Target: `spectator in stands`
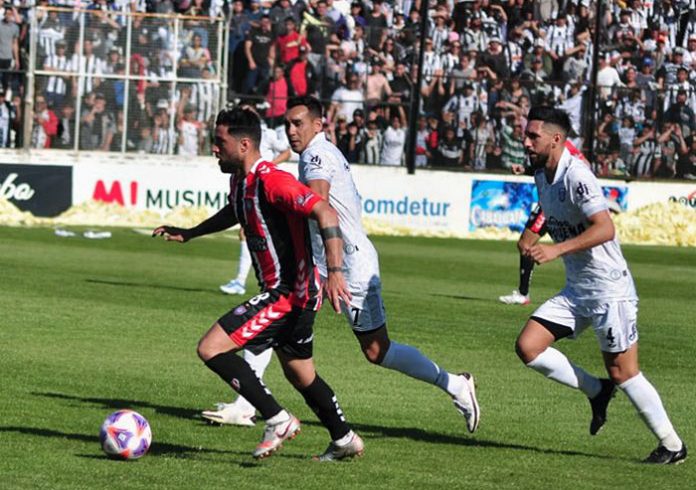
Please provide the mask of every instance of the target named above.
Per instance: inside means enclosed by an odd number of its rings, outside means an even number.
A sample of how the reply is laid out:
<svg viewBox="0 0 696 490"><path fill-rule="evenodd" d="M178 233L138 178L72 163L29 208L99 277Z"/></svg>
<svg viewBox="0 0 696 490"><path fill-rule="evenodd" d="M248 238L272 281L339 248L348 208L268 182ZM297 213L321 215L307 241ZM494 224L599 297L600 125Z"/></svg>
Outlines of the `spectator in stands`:
<svg viewBox="0 0 696 490"><path fill-rule="evenodd" d="M35 100L34 123L32 133L32 148L50 148L52 138L56 136L58 129L58 119L54 112L49 108L45 97L38 95Z"/></svg>
<svg viewBox="0 0 696 490"><path fill-rule="evenodd" d="M4 87L0 83L0 148L10 148L12 145L12 135L13 125L17 115L14 107L11 102L6 100Z"/></svg>
<svg viewBox="0 0 696 490"><path fill-rule="evenodd" d="M297 30L297 25L295 19L292 17L287 17L284 21L285 27L284 34L277 37L276 44L279 53L280 63L287 65L300 56L299 53L300 47L308 45L306 40ZM283 1L287 3L287 0L281 0Z"/></svg>
<svg viewBox="0 0 696 490"><path fill-rule="evenodd" d="M268 86L266 94L266 100L268 107L265 114L266 122L270 128L275 128L281 123L286 111L289 94L287 81L285 77L284 67L281 65L276 65L273 69L273 78Z"/></svg>
<svg viewBox="0 0 696 490"><path fill-rule="evenodd" d="M627 168L632 168L632 163L633 151L636 134L635 124L632 117L626 115L622 120L621 128L619 130L620 157Z"/></svg>
<svg viewBox="0 0 696 490"><path fill-rule="evenodd" d="M308 46L299 46L299 57L291 61L287 68L288 88L290 96L302 96L315 93L315 79L316 77L313 69L307 58Z"/></svg>
<svg viewBox="0 0 696 490"><path fill-rule="evenodd" d="M562 80L566 82L573 80L585 80L586 72L589 66L585 58L586 50L584 45L580 44L571 48L567 51L568 55L563 65L562 72Z"/></svg>
<svg viewBox="0 0 696 490"><path fill-rule="evenodd" d="M655 131L651 122L647 120L634 140L632 175L638 178L651 176L653 164L653 159L656 149Z"/></svg>
<svg viewBox="0 0 696 490"><path fill-rule="evenodd" d="M200 78L202 68L212 62L209 50L202 45L202 37L198 34L194 34L192 40L192 45L185 47L183 51L182 57L179 63L181 76L191 78Z"/></svg>
<svg viewBox="0 0 696 490"><path fill-rule="evenodd" d="M81 117L80 136L80 149L85 150L93 150L108 151L111 145L116 128L115 118L106 108L106 99L103 93L95 93L93 97L93 105L86 104Z"/></svg>
<svg viewBox="0 0 696 490"><path fill-rule="evenodd" d="M153 125L152 129L153 145L151 151L156 154L173 154L174 149L176 142L176 135L174 130L170 126L169 105L167 100L163 99L157 102L156 112L153 117Z"/></svg>
<svg viewBox="0 0 696 490"><path fill-rule="evenodd" d="M85 77L73 77L72 84L73 98L79 93L84 95L94 91L99 88L102 82L100 75L104 73L105 61L94 54L93 49L93 43L91 39L85 39L82 48L82 56L80 56L80 45L78 40L75 44L75 50L71 60L71 67L74 73L84 73Z"/></svg>
<svg viewBox="0 0 696 490"><path fill-rule="evenodd" d="M347 124L347 132L338 138L338 147L346 158L348 162L353 163L359 162L362 151L363 141L363 137L355 121Z"/></svg>
<svg viewBox="0 0 696 490"><path fill-rule="evenodd" d="M366 103L369 105L376 105L386 100L392 93L391 88L387 79L382 70L383 66L383 61L379 58L374 58L372 61L370 74L367 76L366 85Z"/></svg>
<svg viewBox="0 0 696 490"><path fill-rule="evenodd" d="M292 19L295 31L297 31L298 22L300 18L296 13L291 4L290 0L277 0L269 11L269 18L270 18L274 34L278 38L285 36L291 31L287 23L288 19ZM289 62L290 60L282 61L285 63Z"/></svg>
<svg viewBox="0 0 696 490"><path fill-rule="evenodd" d="M457 129L450 125L446 125L443 136L439 141L438 146L438 152L439 158L438 165L449 167L458 167L463 165L463 153L461 140L457 136Z"/></svg>
<svg viewBox="0 0 696 490"><path fill-rule="evenodd" d="M44 10L37 11L37 23L39 28L38 35L38 40L37 44L39 59L43 59L49 56L56 54L57 42L64 42L65 36L65 28L59 16L59 12L55 10L51 10L47 12ZM38 12L44 13L43 17L39 18Z"/></svg>
<svg viewBox="0 0 696 490"><path fill-rule="evenodd" d="M384 9L383 0L372 0L372 9L365 19L367 24L366 28L367 42L369 47L376 51L380 50L387 36L389 26Z"/></svg>
<svg viewBox="0 0 696 490"><path fill-rule="evenodd" d="M688 180L696 180L696 135L692 134L688 139L688 150L679 161L677 170L677 174Z"/></svg>
<svg viewBox="0 0 696 490"><path fill-rule="evenodd" d="M18 71L20 68L19 41L20 29L17 22L18 15L14 7L5 6L3 20L0 22L0 72L2 77L0 81L5 91L10 89L10 82L14 77L8 72L13 69Z"/></svg>
<svg viewBox="0 0 696 490"><path fill-rule="evenodd" d="M481 102L478 96L474 91L474 85L470 82L464 83L464 89L463 93L455 93L444 106L442 111L455 114L453 124L457 132L457 137L462 139L464 129L472 127L471 122L471 115L476 111L482 111L482 107Z"/></svg>
<svg viewBox="0 0 696 490"><path fill-rule="evenodd" d="M59 110L67 94L70 78L69 73L73 71L71 61L66 55L66 43L61 40L55 43L55 53L46 56L43 66L44 71L45 70L56 74L49 76L46 84L45 93L49 107Z"/></svg>
<svg viewBox="0 0 696 490"><path fill-rule="evenodd" d="M679 129L679 134L685 137L689 137L696 132L696 116L693 109L687 104L687 91L683 89L679 89L677 95L675 103L671 105L665 115L665 119Z"/></svg>
<svg viewBox="0 0 696 490"><path fill-rule="evenodd" d="M361 162L363 163L376 165L381 163L380 156L383 143L382 142L382 135L380 130L376 121L372 120L367 122L365 136L365 140Z"/></svg>
<svg viewBox="0 0 696 490"><path fill-rule="evenodd" d="M472 125L472 129L467 130L468 138L470 143L468 147L469 155L468 160L474 171L482 171L486 169L487 160L488 154L494 142L494 134L492 126L484 115L480 112L476 112L471 115Z"/></svg>
<svg viewBox="0 0 696 490"><path fill-rule="evenodd" d="M384 131L383 138L382 149L380 154L381 164L385 165L396 166L401 165L403 160L406 138L406 131L404 127L406 123L406 116L403 106L398 106L396 114L391 115L391 125Z"/></svg>
<svg viewBox="0 0 696 490"><path fill-rule="evenodd" d="M682 134L680 125L675 123L666 123L664 132L657 138L660 145L660 149L656 154L654 160L653 177L671 178L676 175L676 168L677 160L680 156L688 153L689 149ZM657 154L662 155L658 160Z"/></svg>
<svg viewBox="0 0 696 490"><path fill-rule="evenodd" d="M60 109L58 128L56 137L52 141L52 148L65 149L75 149L75 143L76 126L75 115L75 104L73 100L67 99Z"/></svg>
<svg viewBox="0 0 696 490"><path fill-rule="evenodd" d="M501 129L502 151L502 166L506 169L511 169L513 165L524 165L526 157L522 140L523 136L522 124L520 120L515 118L511 118L511 127L505 119L501 120L502 125Z"/></svg>
<svg viewBox="0 0 696 490"><path fill-rule="evenodd" d="M328 120L332 121L340 114L344 115L349 122L352 121L353 114L356 109L363 109L365 101L363 92L360 86L360 78L355 74L348 75L348 82L347 86L341 86L332 94L331 101L331 105L327 113Z"/></svg>
<svg viewBox="0 0 696 490"><path fill-rule="evenodd" d="M502 43L501 39L494 37L489 40L488 45L488 50L479 56L480 66L488 66L497 76L497 78L507 79L510 75L508 60L507 60L502 48Z"/></svg>
<svg viewBox="0 0 696 490"><path fill-rule="evenodd" d="M248 71L246 75L243 91L246 94L253 94L257 92L259 86L266 86L269 78L269 71L275 62L275 49L273 49L275 39L272 32L270 18L265 14L260 20L260 25L251 29L245 41L245 52L248 65Z"/></svg>

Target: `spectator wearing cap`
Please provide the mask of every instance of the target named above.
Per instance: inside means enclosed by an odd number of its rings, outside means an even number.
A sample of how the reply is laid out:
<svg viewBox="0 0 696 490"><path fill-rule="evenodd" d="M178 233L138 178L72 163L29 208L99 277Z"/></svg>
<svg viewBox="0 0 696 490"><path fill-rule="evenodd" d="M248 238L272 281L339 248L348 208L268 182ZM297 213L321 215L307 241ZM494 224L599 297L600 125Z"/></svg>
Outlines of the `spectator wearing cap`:
<svg viewBox="0 0 696 490"><path fill-rule="evenodd" d="M315 74L313 69L307 58L308 47L303 45L298 48L299 56L290 62L286 70L288 81L288 89L290 96L302 96L314 94L316 91L316 85Z"/></svg>
<svg viewBox="0 0 696 490"><path fill-rule="evenodd" d="M56 52L46 57L43 65L43 69L56 74L49 75L46 85L45 94L49 107L59 110L67 94L68 86L70 79L69 73L73 70L71 61L66 55L66 43L62 40L57 42L55 48Z"/></svg>
<svg viewBox="0 0 696 490"><path fill-rule="evenodd" d="M392 93L391 88L387 79L382 70L383 63L381 59L375 57L372 61L370 73L368 75L366 81L366 101L368 105L373 105L385 101Z"/></svg>
<svg viewBox="0 0 696 490"><path fill-rule="evenodd" d="M343 114L350 123L352 120L353 114L356 109L362 109L365 102L363 91L360 85L360 80L357 74L351 73L348 76L347 85L342 85L334 91L331 97L331 105L327 113L327 120L332 121L339 115Z"/></svg>
<svg viewBox="0 0 696 490"><path fill-rule="evenodd" d="M534 40L531 51L525 55L524 62L526 69L530 69L534 60L539 58L541 61L541 67L545 75L544 79L545 79L551 76L553 69L553 61L547 50L546 42L541 37Z"/></svg>
<svg viewBox="0 0 696 490"><path fill-rule="evenodd" d="M443 113L454 113L454 125L457 130L457 137L461 138L465 129L471 128L471 116L475 111L484 112L480 98L475 92L472 82L465 82L463 92L456 93L447 101L442 110Z"/></svg>
<svg viewBox="0 0 696 490"><path fill-rule="evenodd" d="M658 85L661 89L665 89L677 82L677 72L680 67L684 67L688 69L685 65L683 60L684 54L684 49L680 47L675 47L672 52L671 59L662 64L656 75Z"/></svg>
<svg viewBox="0 0 696 490"><path fill-rule="evenodd" d="M267 16L262 16L259 27L252 28L249 33L245 42L244 46L248 67L243 88L244 94L255 94L259 86L266 86L270 75L270 68L275 64L275 49L273 49L275 41L271 26L270 18Z"/></svg>
<svg viewBox="0 0 696 490"><path fill-rule="evenodd" d="M652 58L647 55L642 61L639 72L636 75L636 84L641 90L642 96L645 101L648 112L652 112L655 107L656 94L655 91L657 87L656 78L654 72L654 62Z"/></svg>
<svg viewBox="0 0 696 490"><path fill-rule="evenodd" d="M276 44L278 51L281 64L287 65L299 56L299 50L301 46L306 48L308 45L306 39L298 32L296 22L293 17L288 17L284 20L285 26L285 34L277 37Z"/></svg>
<svg viewBox="0 0 696 490"><path fill-rule="evenodd" d="M509 64L503 51L501 39L493 37L489 40L488 49L478 58L481 65L487 66L494 71L498 78L506 79L510 77Z"/></svg>

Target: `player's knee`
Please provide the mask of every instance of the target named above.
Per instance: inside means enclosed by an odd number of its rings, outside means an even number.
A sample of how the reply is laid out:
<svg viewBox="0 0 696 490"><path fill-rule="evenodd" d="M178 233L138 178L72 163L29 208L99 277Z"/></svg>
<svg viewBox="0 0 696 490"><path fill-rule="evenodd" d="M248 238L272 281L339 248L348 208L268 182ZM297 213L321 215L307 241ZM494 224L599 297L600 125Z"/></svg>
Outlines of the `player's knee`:
<svg viewBox="0 0 696 490"><path fill-rule="evenodd" d="M640 371L638 367L611 366L606 369L610 378L615 384L619 385L638 375Z"/></svg>
<svg viewBox="0 0 696 490"><path fill-rule="evenodd" d="M368 346L363 347L363 353L365 357L370 363L379 365L383 361L386 354L386 350L382 348L379 343L375 342Z"/></svg>
<svg viewBox="0 0 696 490"><path fill-rule="evenodd" d="M199 342L197 346L197 354L200 359L205 362L211 359L221 352L204 336Z"/></svg>
<svg viewBox="0 0 696 490"><path fill-rule="evenodd" d="M520 336L516 341L515 346L515 351L518 357L525 365L533 361L541 352L530 343Z"/></svg>

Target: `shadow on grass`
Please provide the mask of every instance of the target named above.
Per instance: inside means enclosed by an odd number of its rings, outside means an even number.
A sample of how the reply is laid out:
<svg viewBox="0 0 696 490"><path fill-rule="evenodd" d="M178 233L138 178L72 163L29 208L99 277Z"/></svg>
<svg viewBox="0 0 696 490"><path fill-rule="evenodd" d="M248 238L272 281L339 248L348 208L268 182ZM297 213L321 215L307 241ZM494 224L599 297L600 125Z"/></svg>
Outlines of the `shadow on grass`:
<svg viewBox="0 0 696 490"><path fill-rule="evenodd" d="M430 293L427 295L432 296L439 297L458 300L474 301L487 302L492 302L491 298L485 298L460 295L445 294L439 293Z"/></svg>
<svg viewBox="0 0 696 490"><path fill-rule="evenodd" d="M135 282L117 281L112 281L97 279L85 279L85 282L93 284L127 287L134 287L156 289L161 289L188 292L208 292L218 294L213 288L208 288L204 289L200 288L190 288L173 286L169 285L136 283Z"/></svg>
<svg viewBox="0 0 696 490"><path fill-rule="evenodd" d="M605 459L626 459L608 456L604 454L596 454L578 451L549 448L543 448L511 442L488 440L476 436L466 437L427 431L413 427L389 427L351 422L351 427L362 436L367 439L391 438L396 439L408 439L416 441L437 444L444 444L483 448L505 449L525 451L543 454L570 456L578 456ZM315 421L302 421L303 425L316 426L322 427L320 423Z"/></svg>
<svg viewBox="0 0 696 490"><path fill-rule="evenodd" d="M239 456L249 456L248 452L222 450L198 447L193 447L185 445L154 441L147 454L159 456L173 456L185 458L187 454L223 454ZM0 433L7 433L11 432L31 436L64 439L89 443L99 446L100 443L98 435L91 435L59 431L55 430L30 427L12 426L0 426ZM108 459L107 456L92 456L91 457L102 459Z"/></svg>
<svg viewBox="0 0 696 490"><path fill-rule="evenodd" d="M191 420L198 418L201 420L199 415L201 411L186 408L154 404L145 401L137 400L119 399L92 397L87 397L49 392L33 392L31 395L64 400L75 401L86 403L90 403L114 410L123 409L129 409L146 408L151 409L158 413L175 417Z"/></svg>

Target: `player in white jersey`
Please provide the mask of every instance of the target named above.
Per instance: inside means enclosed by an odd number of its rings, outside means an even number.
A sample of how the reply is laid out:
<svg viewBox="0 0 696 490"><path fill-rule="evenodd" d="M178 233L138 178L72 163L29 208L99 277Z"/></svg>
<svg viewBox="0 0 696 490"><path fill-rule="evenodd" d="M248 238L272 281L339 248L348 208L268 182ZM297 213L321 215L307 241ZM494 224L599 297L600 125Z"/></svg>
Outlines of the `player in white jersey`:
<svg viewBox="0 0 696 490"><path fill-rule="evenodd" d="M391 341L387 333L386 316L381 294L381 285L377 252L363 229L361 221L361 201L350 171L350 166L338 148L328 141L323 131L322 106L315 97L299 97L289 102L285 120L287 134L292 150L300 154L299 179L316 193L328 200L339 216L340 229L344 242L344 260L342 268L352 297L349 304L342 304L343 311L354 332L364 354L368 361L386 368L393 369L415 378L437 386L449 394L459 412L465 417L468 431L473 433L477 429L480 418L480 409L476 398L474 378L470 373L453 374L445 371L414 347ZM312 233L315 261L323 280L327 280L328 273L319 231L314 226ZM228 405L217 412L203 412L204 417L219 422L229 419L237 419L236 411Z"/></svg>
<svg viewBox="0 0 696 490"><path fill-rule="evenodd" d="M517 339L516 350L519 357L527 366L562 384L583 391L590 401L592 412L590 434L595 435L605 423L607 407L617 385L627 395L659 442L659 446L644 461L649 463L674 464L686 459L687 449L673 428L656 390L640 371L638 362L637 297L632 277L621 252L607 204L598 181L581 159L571 155L564 143L571 126L568 116L561 110L541 106L530 109L525 135L524 145L532 165L536 168L535 179L548 231L555 244L534 244L527 253L540 265L562 256L566 270L566 285L562 291L540 306L531 316ZM610 379L599 379L575 365L563 354L550 346L557 340L568 337L575 338L590 325L595 331Z"/></svg>

